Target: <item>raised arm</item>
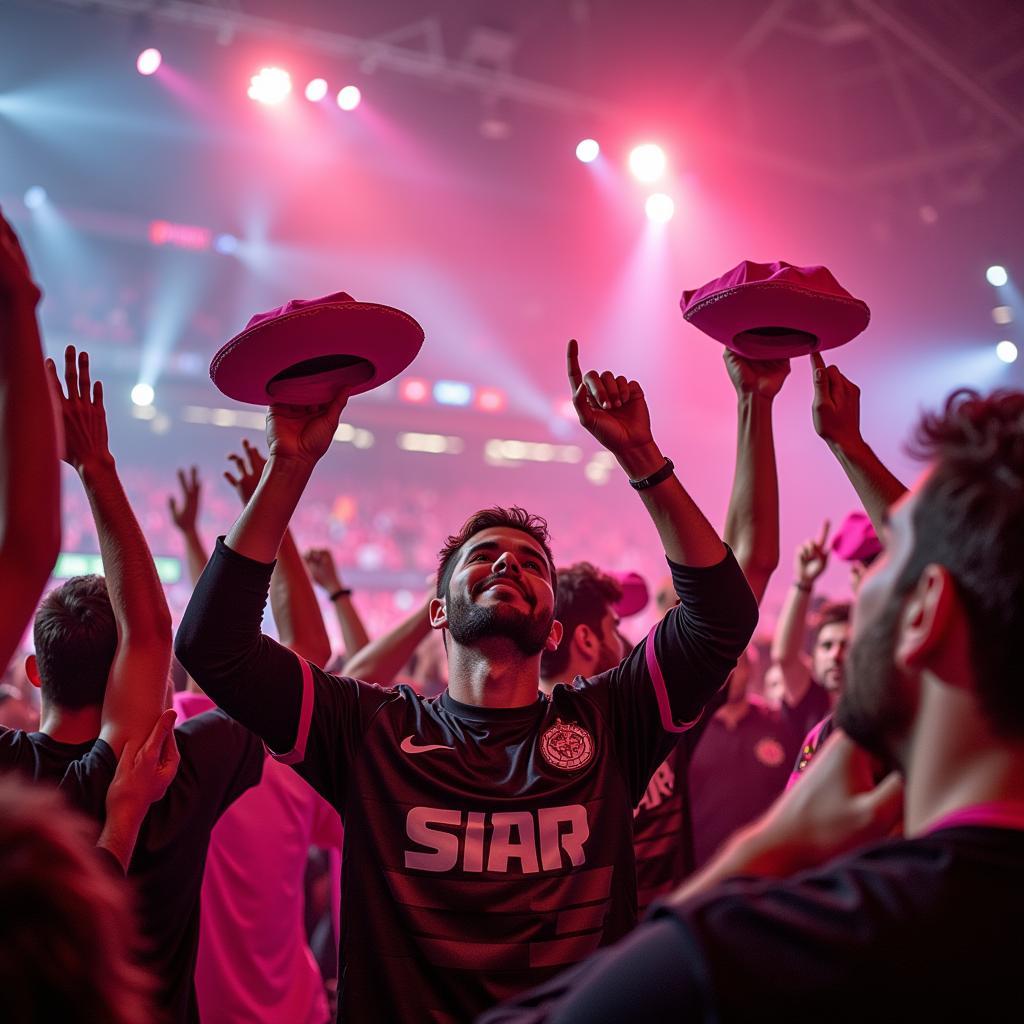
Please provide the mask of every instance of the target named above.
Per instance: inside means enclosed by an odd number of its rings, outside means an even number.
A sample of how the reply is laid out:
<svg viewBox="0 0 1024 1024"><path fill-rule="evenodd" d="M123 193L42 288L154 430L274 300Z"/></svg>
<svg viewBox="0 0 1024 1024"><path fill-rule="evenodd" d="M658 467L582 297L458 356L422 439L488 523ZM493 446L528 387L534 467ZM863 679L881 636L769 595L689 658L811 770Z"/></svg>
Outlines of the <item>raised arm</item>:
<svg viewBox="0 0 1024 1024"><path fill-rule="evenodd" d="M98 381L91 388L88 354L69 346L65 354L65 379L68 393L65 397L52 359L46 363L54 393L59 396L65 436L65 460L76 469L84 486L95 521L107 586L117 628L117 645L105 692L100 735L119 757L128 740L141 744L149 735L164 706L172 642L171 617L150 550L126 496L108 446L102 384Z"/></svg>
<svg viewBox="0 0 1024 1024"><path fill-rule="evenodd" d="M630 480L638 482L665 473L659 482L639 490L639 495L657 530L667 558L676 564L691 567L707 567L720 563L726 555L725 547L716 532L668 466L668 461L653 438L648 407L640 384L609 372L581 371L577 341L569 341L567 354L568 374L575 408L581 425L613 455Z"/></svg>
<svg viewBox="0 0 1024 1024"><path fill-rule="evenodd" d="M769 581L779 563L779 496L772 416L773 402L790 371L789 360L756 361L746 359L726 348L724 358L729 374L737 393L737 449L733 485L725 523L724 540L730 545L758 603L762 600Z"/></svg>
<svg viewBox="0 0 1024 1024"><path fill-rule="evenodd" d="M327 548L307 550L303 556L304 562L314 582L325 590L334 609L341 632L346 663L370 642L365 626L353 602L351 590L344 587L337 570L333 556ZM355 677L377 681L376 676L360 676Z"/></svg>
<svg viewBox="0 0 1024 1024"><path fill-rule="evenodd" d="M16 650L55 563L60 548L60 480L56 434L35 312L40 295L14 231L0 214L0 666L7 665Z"/></svg>
<svg viewBox="0 0 1024 1024"><path fill-rule="evenodd" d="M371 641L345 663L344 672L351 677L385 686L390 685L421 643L431 632L429 613L430 597L427 602L419 607L409 616L386 634Z"/></svg>
<svg viewBox="0 0 1024 1024"><path fill-rule="evenodd" d="M180 505L173 495L169 495L168 502L169 510L173 524L182 533L186 551L186 561L193 586L197 583L207 563L209 554L199 534L197 525L202 487L196 466L192 466L188 474L183 470L178 470L178 478L181 491Z"/></svg>
<svg viewBox="0 0 1024 1024"><path fill-rule="evenodd" d="M853 486L879 537L883 536L886 513L893 503L908 490L884 465L863 438L860 423L860 389L843 375L835 365L827 366L819 353L811 355L814 390L812 415L815 431L829 446Z"/></svg>
<svg viewBox="0 0 1024 1024"><path fill-rule="evenodd" d="M807 616L815 582L828 565L828 550L827 545L830 523L826 520L818 537L804 542L797 550L794 561L794 578L784 601L773 640L771 652L772 663L778 666L782 674L785 702L794 708L803 699L811 685L811 675L803 651L807 625Z"/></svg>
<svg viewBox="0 0 1024 1024"><path fill-rule="evenodd" d="M288 528L281 542L271 580L270 597L272 612L281 643L315 665L324 668L331 658L330 643L312 584L291 532ZM225 471L225 478L235 489L244 504L252 497L267 463L260 451L247 440L243 440L244 458L234 453L229 456L239 476Z"/></svg>

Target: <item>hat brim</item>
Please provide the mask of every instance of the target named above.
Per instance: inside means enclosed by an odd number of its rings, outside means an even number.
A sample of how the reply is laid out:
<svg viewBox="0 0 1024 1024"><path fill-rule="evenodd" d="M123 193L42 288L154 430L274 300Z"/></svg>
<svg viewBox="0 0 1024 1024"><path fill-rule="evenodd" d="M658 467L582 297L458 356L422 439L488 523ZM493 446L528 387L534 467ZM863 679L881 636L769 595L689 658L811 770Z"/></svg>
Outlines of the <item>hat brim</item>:
<svg viewBox="0 0 1024 1024"><path fill-rule="evenodd" d="M267 406L275 402L312 405L328 403L343 389L354 395L367 392L394 378L411 364L421 348L425 335L420 325L405 312L382 304L350 302L326 304L299 309L242 331L222 347L210 364L210 378L224 395L241 402Z"/></svg>
<svg viewBox="0 0 1024 1024"><path fill-rule="evenodd" d="M871 316L867 305L858 299L830 295L787 282L780 281L743 284L714 293L684 311L684 318L702 331L742 356L764 360L796 357L842 346L852 340L867 327Z"/></svg>

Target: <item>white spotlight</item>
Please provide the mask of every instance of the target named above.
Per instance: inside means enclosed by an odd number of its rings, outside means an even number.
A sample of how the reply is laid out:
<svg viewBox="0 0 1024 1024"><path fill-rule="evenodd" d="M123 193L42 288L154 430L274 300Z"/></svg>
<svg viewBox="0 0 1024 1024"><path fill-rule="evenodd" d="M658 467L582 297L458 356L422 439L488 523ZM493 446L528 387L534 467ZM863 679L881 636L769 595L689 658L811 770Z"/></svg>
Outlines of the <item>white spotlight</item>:
<svg viewBox="0 0 1024 1024"><path fill-rule="evenodd" d="M23 199L24 205L29 209L38 209L46 202L47 198L46 190L41 186L33 186L26 190Z"/></svg>
<svg viewBox="0 0 1024 1024"><path fill-rule="evenodd" d="M636 146L629 155L629 167L634 176L640 181L649 183L657 180L664 174L667 164L667 160L664 152L658 145L651 143Z"/></svg>
<svg viewBox="0 0 1024 1024"><path fill-rule="evenodd" d="M337 104L342 111L351 111L357 108L361 101L361 91L357 86L349 85L342 88L337 95Z"/></svg>
<svg viewBox="0 0 1024 1024"><path fill-rule="evenodd" d="M140 53L137 59L137 70L140 75L149 76L155 73L159 68L162 62L162 56L160 51L155 48L147 48Z"/></svg>
<svg viewBox="0 0 1024 1024"><path fill-rule="evenodd" d="M674 214L675 206L673 199L665 193L655 193L648 197L645 204L645 211L649 220L655 223L664 224L671 220Z"/></svg>
<svg viewBox="0 0 1024 1024"><path fill-rule="evenodd" d="M586 163L593 162L599 155L600 151L600 147L597 141L590 138L586 138L579 142L576 148L576 156L579 161Z"/></svg>
<svg viewBox="0 0 1024 1024"><path fill-rule="evenodd" d="M291 76L288 72L280 68L272 67L264 67L255 75L251 76L248 94L249 98L266 105L276 105L282 103L290 93L292 88Z"/></svg>
<svg viewBox="0 0 1024 1024"><path fill-rule="evenodd" d="M1007 364L1012 364L1018 359L1018 348L1012 341L1006 340L1001 340L996 347L996 353L998 358L1003 362Z"/></svg>
<svg viewBox="0 0 1024 1024"><path fill-rule="evenodd" d="M308 83L305 90L305 95L306 99L312 102L319 102L325 97L328 91L328 83L322 78L315 78Z"/></svg>
<svg viewBox="0 0 1024 1024"><path fill-rule="evenodd" d="M140 382L133 387L131 393L131 401L138 406L151 406L155 397L154 389L148 384Z"/></svg>
<svg viewBox="0 0 1024 1024"><path fill-rule="evenodd" d="M225 233L217 236L213 243L214 250L225 255L231 255L237 252L239 245L239 239L233 235Z"/></svg>
<svg viewBox="0 0 1024 1024"><path fill-rule="evenodd" d="M1008 274L1004 267L997 265L993 265L988 268L986 272L986 279L992 286L999 287L1006 285L1008 281Z"/></svg>

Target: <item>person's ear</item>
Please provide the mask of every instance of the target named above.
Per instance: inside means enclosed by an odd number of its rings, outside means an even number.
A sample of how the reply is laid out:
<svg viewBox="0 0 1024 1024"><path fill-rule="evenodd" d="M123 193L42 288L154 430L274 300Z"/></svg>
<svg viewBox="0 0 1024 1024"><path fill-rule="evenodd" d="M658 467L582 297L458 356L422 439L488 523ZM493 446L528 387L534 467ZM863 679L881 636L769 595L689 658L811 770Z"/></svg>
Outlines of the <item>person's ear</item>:
<svg viewBox="0 0 1024 1024"><path fill-rule="evenodd" d="M955 615L960 605L953 580L947 569L940 565L933 564L926 566L904 605L894 652L895 662L903 669L916 673L926 666L935 653L946 641Z"/></svg>
<svg viewBox="0 0 1024 1024"><path fill-rule="evenodd" d="M25 669L27 677L32 685L37 688L41 688L41 678L39 672L37 659L34 654L29 654L25 660Z"/></svg>
<svg viewBox="0 0 1024 1024"><path fill-rule="evenodd" d="M444 599L435 597L430 600L428 608L428 612L431 628L437 630L447 629L448 623L446 608L446 603Z"/></svg>
<svg viewBox="0 0 1024 1024"><path fill-rule="evenodd" d="M545 651L552 652L558 648L563 638L563 625L557 620L553 620L548 636L545 642Z"/></svg>
<svg viewBox="0 0 1024 1024"><path fill-rule="evenodd" d="M582 657L589 660L595 655L599 646L597 637L593 630L587 625L582 623L577 626L573 632L572 640L574 647L578 650Z"/></svg>

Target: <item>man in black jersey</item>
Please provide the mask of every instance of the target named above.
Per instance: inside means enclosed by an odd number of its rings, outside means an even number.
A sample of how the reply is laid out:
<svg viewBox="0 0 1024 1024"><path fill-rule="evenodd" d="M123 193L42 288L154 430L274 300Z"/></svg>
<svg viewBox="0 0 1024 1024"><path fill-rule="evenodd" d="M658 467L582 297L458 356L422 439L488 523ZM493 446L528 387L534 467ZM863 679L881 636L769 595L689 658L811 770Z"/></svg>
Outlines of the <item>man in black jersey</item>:
<svg viewBox="0 0 1024 1024"><path fill-rule="evenodd" d="M658 765L730 673L756 624L756 606L737 563L680 484L652 437L647 405L639 384L609 373L581 372L575 342L569 343L568 368L575 406L584 427L613 454L638 492L660 535L681 602L622 663L598 675L539 694L540 656L558 645L563 629L553 616L555 575L544 522L520 509L478 512L444 547L430 619L447 641L449 688L434 700L420 697L407 687L388 689L326 674L261 634L260 625L275 553L313 468L329 447L347 396L324 407L272 406L268 418L269 460L257 491L225 540L220 541L186 611L176 642L177 655L205 692L263 739L338 808L345 820L341 1019L350 1022L465 1022L498 1000L545 979L629 931L637 915L631 814Z"/></svg>
<svg viewBox="0 0 1024 1024"><path fill-rule="evenodd" d="M1019 1002L1020 932L1024 900L1024 693L1019 682L1019 638L1024 628L1024 392L1004 391L985 397L961 390L950 397L943 412L922 419L914 446L931 464L920 482L890 509L881 535L885 550L866 575L857 597L846 685L837 710L838 730L812 763L804 778L625 941L483 1019L490 1023L609 1024L631 1019L652 1022L806 1018L809 1012L830 1020L996 1020ZM884 780L869 751L897 769ZM903 838L886 840L902 817Z"/></svg>

